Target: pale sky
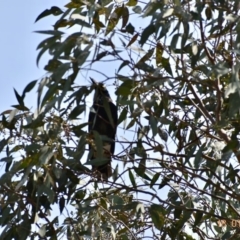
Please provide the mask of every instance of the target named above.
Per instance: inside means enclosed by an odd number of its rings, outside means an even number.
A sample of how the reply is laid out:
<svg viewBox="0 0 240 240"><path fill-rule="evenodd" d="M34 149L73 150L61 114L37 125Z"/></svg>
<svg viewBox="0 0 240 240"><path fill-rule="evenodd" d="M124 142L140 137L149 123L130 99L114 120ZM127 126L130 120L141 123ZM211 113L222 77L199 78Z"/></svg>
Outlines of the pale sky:
<svg viewBox="0 0 240 240"><path fill-rule="evenodd" d="M1 29L0 48L1 55L0 60L1 75L0 102L0 113L8 108L12 105L17 103L13 89L14 88L21 94L26 85L32 81L40 78L46 73L43 69L44 65L48 60L47 55L44 56L41 61L39 67L36 66L36 59L37 55L36 46L48 35L41 35L33 32L37 30L45 30L50 29L54 22L54 17L47 17L34 24L34 22L38 15L43 11L56 4L60 7L65 5L63 4L68 1L64 0L53 1L55 0L25 0L24 2L20 1L7 1L1 0L0 29ZM27 99L29 102L29 97Z"/></svg>

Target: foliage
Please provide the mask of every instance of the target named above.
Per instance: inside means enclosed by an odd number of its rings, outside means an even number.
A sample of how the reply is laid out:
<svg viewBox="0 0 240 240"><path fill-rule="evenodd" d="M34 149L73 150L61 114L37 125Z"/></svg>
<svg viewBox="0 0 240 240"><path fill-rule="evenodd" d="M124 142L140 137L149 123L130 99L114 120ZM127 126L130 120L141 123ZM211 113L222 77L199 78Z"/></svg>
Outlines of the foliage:
<svg viewBox="0 0 240 240"><path fill-rule="evenodd" d="M39 237L45 239L155 239L238 239L238 229L230 224L224 226L216 224L220 219L228 223L239 218L239 176L240 88L239 83L240 57L240 34L239 1L178 1L145 1L131 0L120 3L109 0L90 1L72 0L64 6L55 6L40 13L36 21L51 15L57 17L53 29L37 31L48 36L38 46L37 65L44 53L49 53L50 59L44 69L49 73L45 78L29 83L21 95L15 90L17 104L2 113L0 150L2 154L1 162L5 164L5 171L0 177L1 215L0 223L3 228L0 239L22 239ZM114 156L114 176L106 182L98 182L87 160L89 135L87 131L88 122L85 117L89 110L88 103L94 89L88 80L93 77L115 91L119 114L117 149ZM24 97L37 86L37 109L34 113ZM96 146L101 146L101 137L96 140Z"/></svg>

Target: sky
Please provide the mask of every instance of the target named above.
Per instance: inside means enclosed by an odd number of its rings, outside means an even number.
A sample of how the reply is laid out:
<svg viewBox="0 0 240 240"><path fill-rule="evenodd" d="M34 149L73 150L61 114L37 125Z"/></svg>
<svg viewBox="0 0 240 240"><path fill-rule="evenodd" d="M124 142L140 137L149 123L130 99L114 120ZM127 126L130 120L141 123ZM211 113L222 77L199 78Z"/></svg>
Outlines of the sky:
<svg viewBox="0 0 240 240"><path fill-rule="evenodd" d="M13 89L14 88L21 94L26 85L32 81L41 78L46 72L43 70L44 64L47 60L47 56L44 56L40 62L39 68L36 64L37 51L36 47L46 36L35 33L33 31L50 29L54 21L54 17L47 17L34 24L34 22L38 15L43 11L55 5L57 1L51 0L24 0L24 5L22 1L11 1L1 1L0 28L2 33L0 40L0 49L1 55L0 59L1 77L1 82L2 86L0 89L0 113L8 108L12 105L17 103ZM57 2L58 6L63 6L68 1L64 0L58 0ZM32 99L27 98L27 101L31 101Z"/></svg>

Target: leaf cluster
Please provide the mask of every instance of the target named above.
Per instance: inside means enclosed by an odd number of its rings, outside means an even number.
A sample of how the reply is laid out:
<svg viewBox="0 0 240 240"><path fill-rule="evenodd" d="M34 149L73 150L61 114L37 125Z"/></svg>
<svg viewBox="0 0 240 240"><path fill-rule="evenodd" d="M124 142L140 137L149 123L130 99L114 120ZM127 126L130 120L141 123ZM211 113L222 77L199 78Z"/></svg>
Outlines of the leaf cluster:
<svg viewBox="0 0 240 240"><path fill-rule="evenodd" d="M1 239L25 239L38 237L44 239L85 239L197 239L238 239L238 230L230 226L224 229L216 223L220 220L239 219L239 165L240 161L239 148L240 117L239 112L239 53L240 29L238 1L145 1L129 0L122 3L109 0L90 1L72 0L64 6L53 6L39 14L36 21L51 15L57 17L53 29L36 31L47 36L38 46L37 65L43 55L48 53L49 59L44 68L48 74L45 78L29 83L21 95L14 89L17 102L12 108L1 113L0 130L1 136L0 149L5 170L0 179L1 224L4 228L1 234ZM88 123L86 116L94 87L87 79L93 75L115 94L119 113L116 149L113 159L113 177L106 182L100 182L90 167L88 145L91 138L87 130ZM25 99L26 94L33 89L37 87L36 111L32 112ZM100 149L104 136L96 135L94 144ZM31 224L37 225L38 231L33 231ZM101 164L101 158L96 163Z"/></svg>

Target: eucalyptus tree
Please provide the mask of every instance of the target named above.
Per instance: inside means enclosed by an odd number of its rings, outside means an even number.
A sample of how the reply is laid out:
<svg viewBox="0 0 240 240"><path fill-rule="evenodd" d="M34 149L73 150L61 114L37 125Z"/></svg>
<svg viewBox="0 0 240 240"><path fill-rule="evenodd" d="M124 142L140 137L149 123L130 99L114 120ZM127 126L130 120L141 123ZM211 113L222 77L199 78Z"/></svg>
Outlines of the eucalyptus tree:
<svg viewBox="0 0 240 240"><path fill-rule="evenodd" d="M47 36L38 46L37 65L43 55L47 53L50 60L45 64L46 77L29 83L21 94L15 89L16 105L2 113L0 150L5 169L0 179L2 239L23 239L40 237L46 239L237 239L239 223L239 135L240 127L239 104L240 99L239 82L240 27L239 14L239 1L187 1L172 0L140 1L136 0L122 1L101 0L97 1L72 0L64 6L54 6L41 12L36 21L53 15L57 21L48 29L35 32ZM100 166L104 160L100 156L92 160L89 142L95 146L95 150L101 154L104 137L96 131L93 136L88 131L89 122L86 117L95 87L90 80L91 76L106 87L118 107L118 122L115 152L112 156L112 178L100 179L90 165ZM26 94L37 89L37 111L32 111L32 104L25 101Z"/></svg>

